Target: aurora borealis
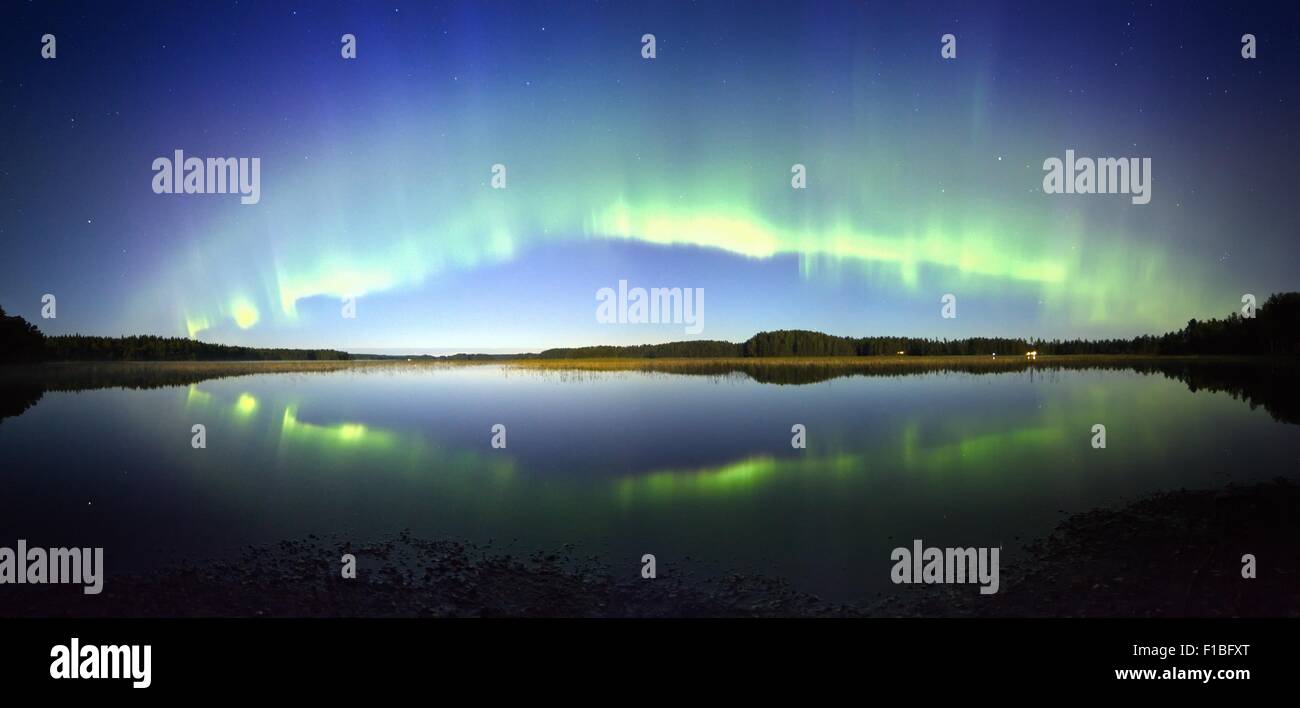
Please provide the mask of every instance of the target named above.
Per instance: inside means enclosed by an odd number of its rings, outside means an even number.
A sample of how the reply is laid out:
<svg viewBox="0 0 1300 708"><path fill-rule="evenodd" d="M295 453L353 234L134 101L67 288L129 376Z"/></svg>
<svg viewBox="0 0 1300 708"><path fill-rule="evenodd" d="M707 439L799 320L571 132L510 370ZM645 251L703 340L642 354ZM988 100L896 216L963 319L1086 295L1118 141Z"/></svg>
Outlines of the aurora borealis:
<svg viewBox="0 0 1300 708"><path fill-rule="evenodd" d="M126 9L88 4L5 8L0 86L4 146L0 163L0 304L52 333L175 335L231 344L365 349L506 350L683 339L680 326L600 326L594 293L617 282L708 290L707 338L740 340L762 329L805 328L850 335L1108 337L1174 330L1193 317L1223 316L1237 308L1242 294L1297 290L1300 74L1293 56L1300 10L1279 2L1238 9L1170 3L1038 8L1032 3L630 3L235 3ZM261 201L246 205L233 196L153 194L150 164L177 149L193 155L261 158ZM1043 160L1066 152L1151 160L1151 202L1140 206L1119 195L1043 195ZM43 293L58 296L58 319L39 319ZM938 317L944 293L959 297L957 320ZM340 58L340 35L357 36L357 59ZM58 57L41 59L40 36L57 35ZM957 36L957 58L940 58L940 36ZM1258 36L1258 57L1241 57L1242 34ZM490 187L493 164L507 166L507 189ZM807 166L807 189L789 186L794 164ZM657 57L640 56L644 33L656 35ZM348 297L357 297L355 320L339 316Z"/></svg>

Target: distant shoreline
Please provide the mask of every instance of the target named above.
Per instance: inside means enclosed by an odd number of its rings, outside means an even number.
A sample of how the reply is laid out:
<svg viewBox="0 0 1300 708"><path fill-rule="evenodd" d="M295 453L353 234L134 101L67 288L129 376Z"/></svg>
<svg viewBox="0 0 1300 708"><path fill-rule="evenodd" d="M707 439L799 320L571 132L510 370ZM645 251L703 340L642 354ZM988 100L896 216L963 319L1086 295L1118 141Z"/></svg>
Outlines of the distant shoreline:
<svg viewBox="0 0 1300 708"><path fill-rule="evenodd" d="M1300 363L1300 358L1293 355L1106 354L1018 355L963 355L778 356L744 357L599 357L542 358L535 355L494 355L490 357L436 357L426 356L316 360L303 359L123 360L69 360L17 363L0 361L0 371L34 370L56 370L69 367L101 367L105 369L142 368L229 374L246 371L251 374L331 371L358 368L487 365L506 365L519 368L616 370L705 366L769 366L926 367L974 364L1013 367L1034 364L1161 362L1224 363Z"/></svg>
<svg viewBox="0 0 1300 708"><path fill-rule="evenodd" d="M145 335L110 337L74 334L48 336L23 318L6 316L0 308L0 361L181 361L334 361L379 360L473 361L651 359L727 360L848 358L890 361L896 357L1091 356L1142 357L1193 356L1261 356L1300 355L1300 291L1272 294L1261 307L1245 315L1233 312L1226 319L1190 320L1183 329L1159 335L1142 335L1134 338L1049 340L1034 337L972 336L957 339L905 336L842 336L801 329L762 331L742 342L701 339L637 345L599 345L553 348L534 353L494 354L481 353L392 355L353 353L332 349L271 348L224 345L186 338Z"/></svg>
<svg viewBox="0 0 1300 708"><path fill-rule="evenodd" d="M1126 362L1285 363L1300 362L1300 357L1288 355L1116 354L1006 355L969 354L965 355L772 356L734 357L591 357L543 358L534 355L507 355L451 357L424 356L319 360L304 359L118 360L66 360L17 363L0 361L0 370L54 370L61 367L150 368L216 372L243 371L258 373L329 371L356 368L446 365L506 365L523 368L546 369L635 369L639 368L708 365L745 366L927 366L980 364L1014 366L1029 364L1052 364Z"/></svg>

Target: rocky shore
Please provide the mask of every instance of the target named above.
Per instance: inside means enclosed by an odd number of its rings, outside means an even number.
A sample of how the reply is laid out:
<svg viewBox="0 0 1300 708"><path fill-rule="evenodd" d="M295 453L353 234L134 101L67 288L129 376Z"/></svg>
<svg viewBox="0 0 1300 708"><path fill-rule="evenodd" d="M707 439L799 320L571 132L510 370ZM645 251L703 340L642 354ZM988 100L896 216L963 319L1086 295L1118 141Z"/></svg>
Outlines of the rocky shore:
<svg viewBox="0 0 1300 708"><path fill-rule="evenodd" d="M602 558L582 555L572 547L521 555L494 546L415 538L406 532L363 546L315 536L246 550L239 559L173 566L147 575L109 575L102 595L84 596L78 587L7 587L0 616L250 617L969 617L1038 616L1049 617L1300 616L1300 486L1280 479L1274 483L1158 494L1118 509L1099 509L1070 516L1048 537L1029 544L1021 562L1003 567L1001 591L989 597L970 585L898 586L897 590L849 604L829 603L796 590L779 578L716 571L701 565L660 564L656 580L640 580L634 566L614 578ZM342 579L338 559L347 552L358 557L357 579ZM1242 578L1244 554L1256 557L1255 578Z"/></svg>

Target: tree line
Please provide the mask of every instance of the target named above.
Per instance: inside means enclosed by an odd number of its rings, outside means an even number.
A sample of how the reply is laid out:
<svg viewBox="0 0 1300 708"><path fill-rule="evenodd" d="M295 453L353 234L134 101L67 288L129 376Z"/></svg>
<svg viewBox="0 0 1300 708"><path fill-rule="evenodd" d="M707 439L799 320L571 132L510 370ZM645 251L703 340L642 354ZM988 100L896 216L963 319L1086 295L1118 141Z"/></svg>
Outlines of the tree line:
<svg viewBox="0 0 1300 708"><path fill-rule="evenodd" d="M1190 320L1183 329L1161 335L1144 335L1130 339L1054 340L978 337L951 340L907 337L846 337L805 330L782 330L759 333L741 343L713 340L697 340L630 346L600 346L549 349L535 355L458 355L450 357L418 357L443 359L580 358L724 358L885 356L902 354L911 356L1020 355L1032 350L1045 355L1300 355L1300 292L1272 294L1249 318L1234 312L1224 319ZM185 338L142 335L118 337L76 335L46 336L22 317L6 315L0 307L0 361L303 360L344 360L356 358L381 358L323 349L256 348L215 344Z"/></svg>
<svg viewBox="0 0 1300 708"><path fill-rule="evenodd" d="M259 348L214 344L186 338L143 335L112 337L80 335L45 336L35 326L18 316L9 316L0 307L0 361L13 362L57 361L201 361L300 360L343 360L351 358L348 353L334 350L313 349Z"/></svg>
<svg viewBox="0 0 1300 708"><path fill-rule="evenodd" d="M903 354L908 356L1021 355L1032 350L1045 355L1300 355L1300 292L1273 294L1248 318L1234 312L1224 319L1190 320L1183 329L1161 335L1144 335L1130 339L1060 340L984 337L945 339L882 336L853 338L805 330L783 330L762 332L741 343L710 340L687 341L622 347L606 346L552 349L541 352L540 358L712 358L882 356Z"/></svg>

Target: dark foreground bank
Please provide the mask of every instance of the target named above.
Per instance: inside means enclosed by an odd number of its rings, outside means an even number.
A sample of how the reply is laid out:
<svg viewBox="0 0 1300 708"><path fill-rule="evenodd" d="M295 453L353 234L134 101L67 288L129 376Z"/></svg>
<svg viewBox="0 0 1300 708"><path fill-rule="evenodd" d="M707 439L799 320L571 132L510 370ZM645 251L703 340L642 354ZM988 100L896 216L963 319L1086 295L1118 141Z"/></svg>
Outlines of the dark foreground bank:
<svg viewBox="0 0 1300 708"><path fill-rule="evenodd" d="M1068 517L1051 536L1027 545L1021 562L1003 565L1000 592L981 596L974 585L899 586L898 591L847 604L827 603L776 578L722 571L698 561L660 561L656 579L642 580L636 562L612 570L610 561L565 547L550 553L519 554L494 546L415 538L406 533L364 546L315 537L249 549L237 560L177 566L146 575L108 575L102 595L85 597L78 586L7 586L1 614L10 616L117 617L334 617L338 616L467 617L550 616L577 617L819 617L920 616L1162 617L1185 616L1299 617L1300 601L1300 486L1280 479L1274 483L1210 490L1161 493L1116 510L1095 510ZM347 552L357 557L357 579L340 578L340 558ZM1245 553L1256 557L1255 578L1241 577Z"/></svg>

